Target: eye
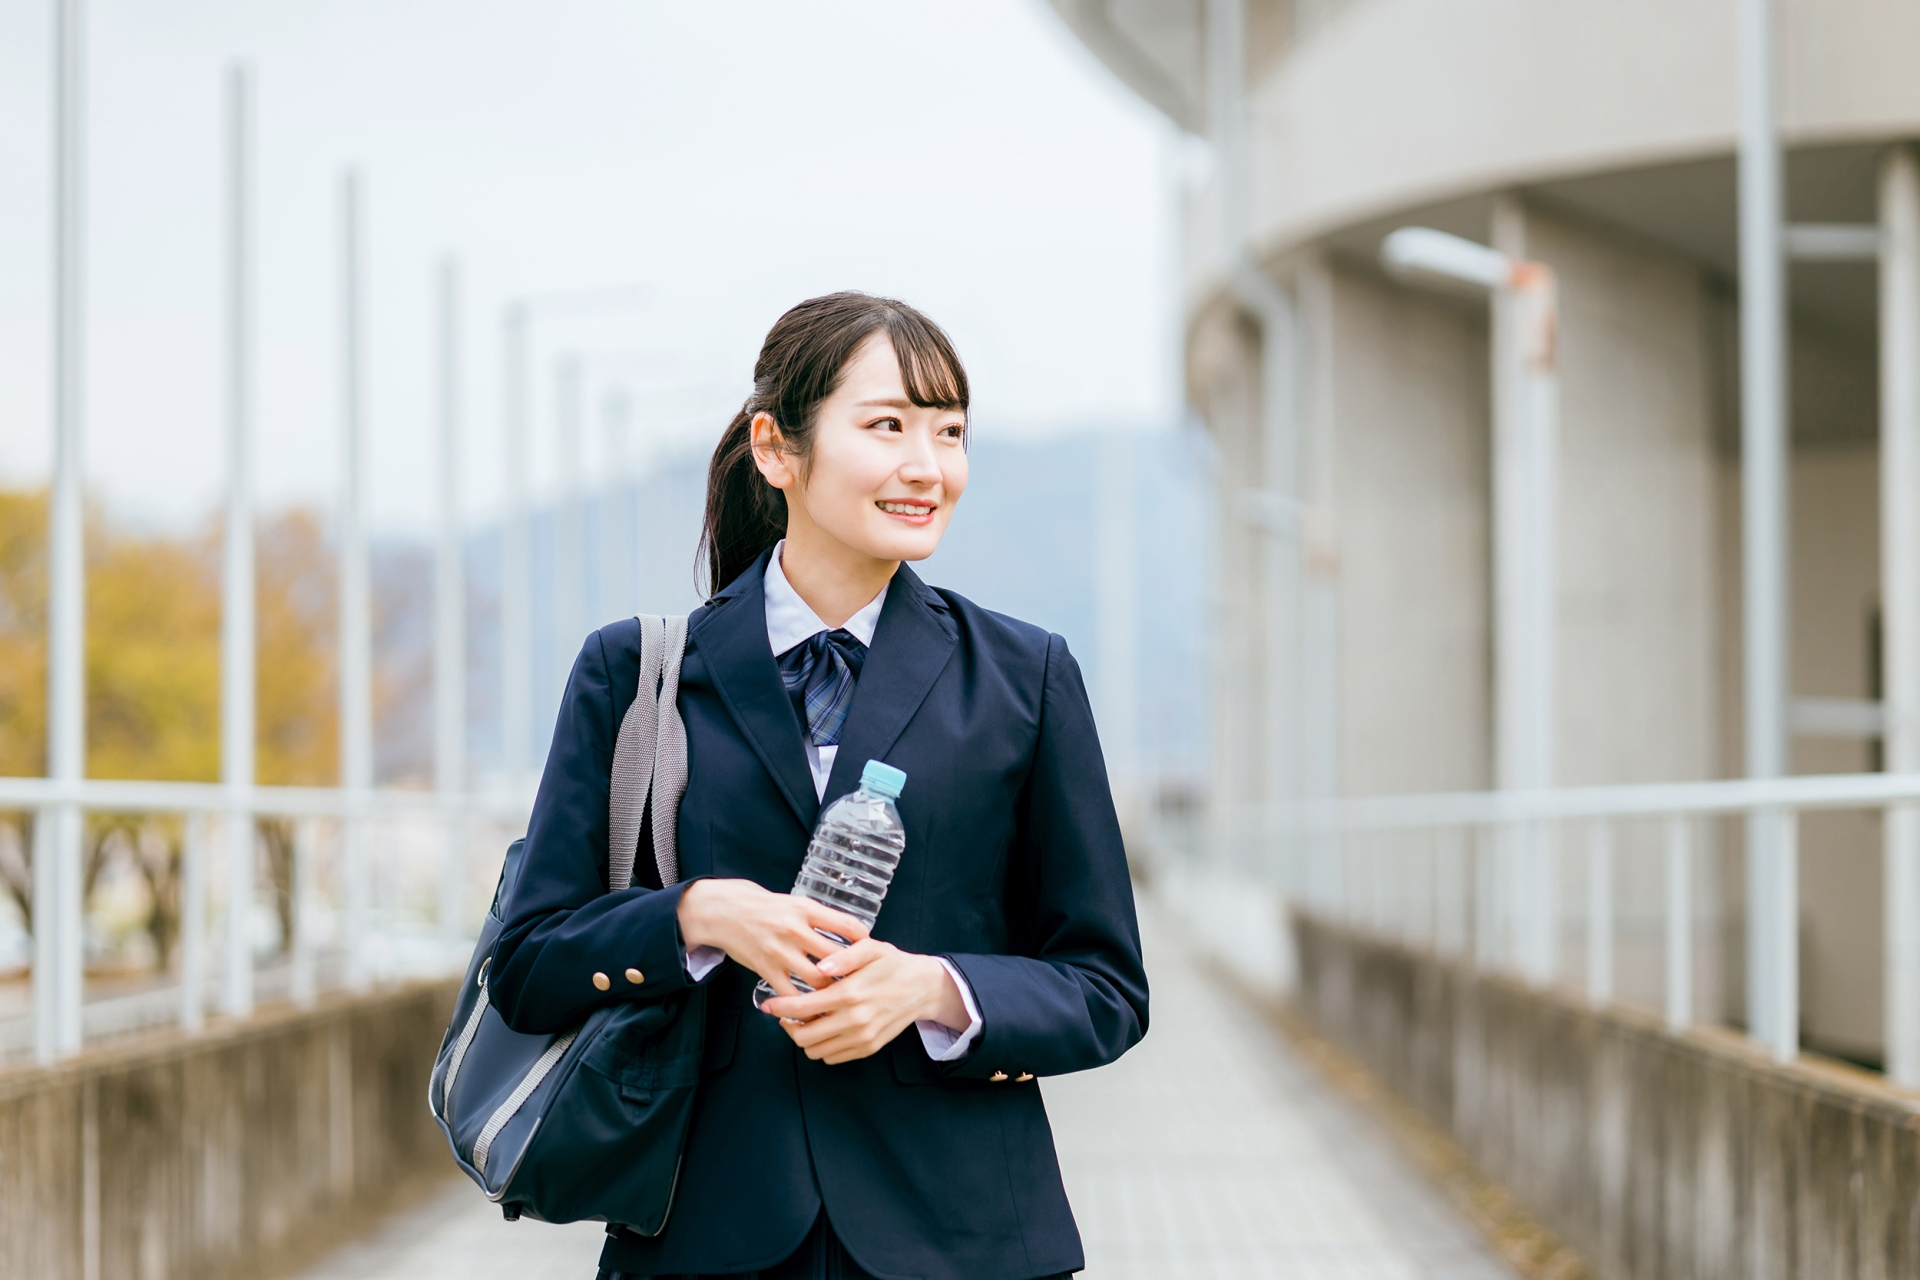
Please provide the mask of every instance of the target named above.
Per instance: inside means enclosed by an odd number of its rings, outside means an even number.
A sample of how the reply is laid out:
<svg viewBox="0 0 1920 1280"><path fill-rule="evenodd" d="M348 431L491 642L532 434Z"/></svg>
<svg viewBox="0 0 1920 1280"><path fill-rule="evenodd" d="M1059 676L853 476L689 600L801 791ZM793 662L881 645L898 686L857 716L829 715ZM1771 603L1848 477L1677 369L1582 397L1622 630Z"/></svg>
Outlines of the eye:
<svg viewBox="0 0 1920 1280"><path fill-rule="evenodd" d="M958 440L962 438L964 433L964 424L958 423L952 423L942 428L941 435L951 439Z"/></svg>
<svg viewBox="0 0 1920 1280"><path fill-rule="evenodd" d="M877 429L897 433L902 431L903 427L899 419L891 417L884 417L868 424L870 429Z"/></svg>

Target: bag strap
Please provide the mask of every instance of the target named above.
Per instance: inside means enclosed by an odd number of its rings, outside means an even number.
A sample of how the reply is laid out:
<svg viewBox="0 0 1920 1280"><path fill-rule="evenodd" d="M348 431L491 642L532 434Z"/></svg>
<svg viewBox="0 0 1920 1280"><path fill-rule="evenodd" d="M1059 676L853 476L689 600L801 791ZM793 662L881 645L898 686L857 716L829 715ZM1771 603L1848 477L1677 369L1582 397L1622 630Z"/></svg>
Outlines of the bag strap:
<svg viewBox="0 0 1920 1280"><path fill-rule="evenodd" d="M616 741L609 789L609 891L630 888L646 804L652 800L654 858L663 888L679 880L676 834L678 808L688 777L685 729L677 708L677 688L687 629L686 616L666 617L638 614L642 636L640 670L635 698L623 718Z"/></svg>

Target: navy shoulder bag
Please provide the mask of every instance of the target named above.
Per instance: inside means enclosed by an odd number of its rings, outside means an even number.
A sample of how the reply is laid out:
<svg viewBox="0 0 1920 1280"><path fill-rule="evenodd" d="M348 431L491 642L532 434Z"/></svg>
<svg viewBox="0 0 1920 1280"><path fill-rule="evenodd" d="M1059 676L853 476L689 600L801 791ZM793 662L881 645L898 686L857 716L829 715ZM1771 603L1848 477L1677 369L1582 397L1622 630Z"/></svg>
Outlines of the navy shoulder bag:
<svg viewBox="0 0 1920 1280"><path fill-rule="evenodd" d="M549 1222L599 1220L645 1235L656 1235L668 1220L700 1069L705 1031L705 988L653 1002L622 1002L594 1011L577 1026L556 1035L525 1035L511 1030L488 999L487 968L523 860L523 841L512 843L429 1082L429 1105L460 1166L511 1221L523 1216ZM609 805L609 892L629 888L646 806L651 799L654 856L663 887L679 880L676 815L687 782L687 747L675 700L688 619L642 615L642 655L638 692L619 729L612 766Z"/></svg>

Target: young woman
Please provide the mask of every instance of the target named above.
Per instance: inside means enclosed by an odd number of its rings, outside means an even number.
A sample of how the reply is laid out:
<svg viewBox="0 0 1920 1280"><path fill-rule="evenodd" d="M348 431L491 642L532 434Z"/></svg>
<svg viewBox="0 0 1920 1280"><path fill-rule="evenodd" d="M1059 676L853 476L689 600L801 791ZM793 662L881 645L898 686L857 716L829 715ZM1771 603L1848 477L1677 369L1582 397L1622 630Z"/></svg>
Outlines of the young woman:
<svg viewBox="0 0 1920 1280"><path fill-rule="evenodd" d="M554 1032L609 1001L647 1001L709 986L703 1077L668 1225L654 1238L610 1231L600 1276L1032 1280L1065 1276L1084 1265L1036 1078L1108 1064L1145 1034L1148 1001L1127 866L1083 680L1062 639L924 584L905 564L933 553L967 484L968 383L945 333L910 306L844 292L803 302L778 320L761 348L752 394L721 440L710 467L704 546L713 594L691 619L679 690L691 775L677 820L681 883L607 894L608 776L617 727L636 693L640 628L630 619L590 635L571 675L527 835L526 863L493 964L492 997L516 1030ZM869 758L904 769L906 850L872 934L848 916L788 894L819 812L855 786ZM781 993L757 1012L749 997L758 977ZM817 928L853 940L839 950Z"/></svg>

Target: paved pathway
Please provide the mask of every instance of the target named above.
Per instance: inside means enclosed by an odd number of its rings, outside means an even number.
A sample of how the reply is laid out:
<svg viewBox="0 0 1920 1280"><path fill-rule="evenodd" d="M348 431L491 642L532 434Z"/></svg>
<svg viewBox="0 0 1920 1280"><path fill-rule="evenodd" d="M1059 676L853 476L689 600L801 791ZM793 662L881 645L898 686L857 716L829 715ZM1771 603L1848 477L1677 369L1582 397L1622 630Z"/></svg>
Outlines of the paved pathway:
<svg viewBox="0 0 1920 1280"><path fill-rule="evenodd" d="M1044 1083L1069 1193L1085 1240L1090 1280L1513 1280L1473 1233L1404 1163L1383 1137L1293 1055L1278 1033L1208 981L1169 927L1143 903L1154 1012L1153 1032L1139 1048L1109 1069ZM465 1182L380 1227L299 1278L305 1280L589 1280L594 1274L602 1230L592 1223L562 1228L527 1222L509 1224Z"/></svg>

